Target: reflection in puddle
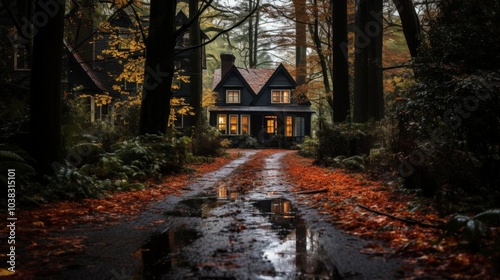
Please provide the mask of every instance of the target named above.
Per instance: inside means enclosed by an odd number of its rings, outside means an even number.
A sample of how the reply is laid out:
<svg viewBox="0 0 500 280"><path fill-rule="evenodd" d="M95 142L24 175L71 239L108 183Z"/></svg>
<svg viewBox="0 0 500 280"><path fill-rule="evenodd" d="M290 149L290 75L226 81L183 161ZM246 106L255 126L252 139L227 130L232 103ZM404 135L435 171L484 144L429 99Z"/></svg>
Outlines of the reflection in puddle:
<svg viewBox="0 0 500 280"><path fill-rule="evenodd" d="M200 236L199 232L191 229L185 229L171 230L171 229L161 233L153 235L147 243L141 247L141 253L143 265L143 279L161 279L161 277L167 273L174 267L180 267L188 265L182 263L182 259L180 255L181 249L185 246L191 243Z"/></svg>
<svg viewBox="0 0 500 280"><path fill-rule="evenodd" d="M218 187L218 199L221 200L226 200L235 201L238 195L238 193L233 191L230 191L227 187L226 185L222 185Z"/></svg>
<svg viewBox="0 0 500 280"><path fill-rule="evenodd" d="M319 241L320 233L309 230L303 219L298 216L290 201L283 198L262 200L254 202L254 206L260 210L265 215L269 216L272 227L277 233L280 240L272 243L264 250L263 257L273 263L277 276L285 276L300 279L341 279L335 268L328 268L320 259L320 255L325 255L322 247Z"/></svg>
<svg viewBox="0 0 500 280"><path fill-rule="evenodd" d="M165 213L165 214L170 216L191 217L200 217L205 218L210 216L211 210L225 204L229 202L234 202L238 196L237 192L232 191L224 185L218 187L216 195L214 193L208 196L201 196L191 197L183 200L178 203L174 209Z"/></svg>
<svg viewBox="0 0 500 280"><path fill-rule="evenodd" d="M200 217L205 218L209 216L212 209L224 204L215 197L193 197L181 201L177 204L175 209L171 211L166 212L165 214L170 216L191 217Z"/></svg>

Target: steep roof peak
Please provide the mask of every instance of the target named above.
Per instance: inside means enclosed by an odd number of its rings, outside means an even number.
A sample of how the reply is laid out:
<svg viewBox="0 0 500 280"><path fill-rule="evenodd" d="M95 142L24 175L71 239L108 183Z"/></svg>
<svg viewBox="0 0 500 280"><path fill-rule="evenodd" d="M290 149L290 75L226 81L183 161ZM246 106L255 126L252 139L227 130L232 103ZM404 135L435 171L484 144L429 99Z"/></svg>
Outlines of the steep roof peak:
<svg viewBox="0 0 500 280"><path fill-rule="evenodd" d="M254 94L258 94L274 73L277 69L253 69L237 68L233 68L240 73L243 78L248 84L254 93ZM216 69L214 73L213 88L214 89L217 87L223 78L221 75L221 69Z"/></svg>

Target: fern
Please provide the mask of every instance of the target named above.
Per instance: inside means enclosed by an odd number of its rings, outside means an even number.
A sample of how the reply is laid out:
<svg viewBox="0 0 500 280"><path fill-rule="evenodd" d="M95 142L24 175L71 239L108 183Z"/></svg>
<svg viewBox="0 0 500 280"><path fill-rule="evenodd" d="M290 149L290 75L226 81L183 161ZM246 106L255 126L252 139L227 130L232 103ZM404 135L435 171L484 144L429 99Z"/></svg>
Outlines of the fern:
<svg viewBox="0 0 500 280"><path fill-rule="evenodd" d="M16 178L25 184L31 182L30 177L36 173L35 169L27 162L32 160L30 156L23 150L17 146L4 144L0 144L0 170L16 169ZM6 174L0 174L0 183L7 185L7 179Z"/></svg>

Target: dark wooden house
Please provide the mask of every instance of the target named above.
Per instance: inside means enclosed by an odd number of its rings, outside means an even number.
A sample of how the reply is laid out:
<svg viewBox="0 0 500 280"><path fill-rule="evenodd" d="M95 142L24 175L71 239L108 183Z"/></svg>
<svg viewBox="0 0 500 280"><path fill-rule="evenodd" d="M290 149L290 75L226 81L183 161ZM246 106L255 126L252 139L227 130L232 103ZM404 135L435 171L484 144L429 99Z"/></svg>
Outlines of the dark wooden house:
<svg viewBox="0 0 500 280"><path fill-rule="evenodd" d="M311 117L314 112L311 108L309 102L298 103L294 97L294 90L297 86L296 82L282 64L276 69L240 69L234 66L235 56L228 54L221 54L221 69L216 70L214 74L213 90L219 94L216 104L209 109L209 119L210 125L216 127L219 133L228 137L246 135L252 136L264 144L268 144L278 142L301 142L305 136L311 135Z"/></svg>

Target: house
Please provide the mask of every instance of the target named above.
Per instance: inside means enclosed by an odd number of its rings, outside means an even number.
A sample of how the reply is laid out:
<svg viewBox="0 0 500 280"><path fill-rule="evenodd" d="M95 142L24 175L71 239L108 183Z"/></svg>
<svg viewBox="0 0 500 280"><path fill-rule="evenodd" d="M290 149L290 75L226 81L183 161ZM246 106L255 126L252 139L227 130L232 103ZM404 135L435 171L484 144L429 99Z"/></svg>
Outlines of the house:
<svg viewBox="0 0 500 280"><path fill-rule="evenodd" d="M29 83L31 64L31 56L29 52L32 46L32 41L30 36L23 36L23 34L18 34L16 26L20 22L22 18L29 17L32 13L32 8L23 1L2 1L0 4L0 43L0 54L2 58L0 62L0 79L2 87L9 86L14 88L13 91L17 92L16 87L28 87ZM18 27L24 30L24 25Z"/></svg>
<svg viewBox="0 0 500 280"><path fill-rule="evenodd" d="M86 12L70 13L66 16L65 28L68 32L64 39L65 57L64 74L62 86L66 97L80 97L85 96L88 109L88 120L93 122L102 121L113 123L120 118L120 111L124 120L126 114L134 114L134 110L127 111L122 105L121 110L117 110L116 102L126 101L134 97L138 97L142 90L142 84L138 82L130 82L119 77L123 72L127 62L142 61L145 51L141 48L134 48L130 42L139 42L142 38L138 27L138 19L144 28L149 24L149 16L143 16L139 19L127 9L114 9L111 4L89 2L85 8ZM25 1L0 1L0 43L0 53L3 59L0 63L0 82L9 87L9 91L18 95L19 90L24 92L22 98L27 99L31 72L31 54L32 44L30 36L21 36L17 34L16 21L24 23L21 19L29 19L33 17L33 7ZM190 49L190 32L187 28L177 41L175 64L178 79L173 81L174 97L183 99L185 104L189 104L192 94L192 90L189 82L192 73L201 73L206 66L205 48L196 49L201 52L201 69L191 69L191 54L195 49ZM190 119L191 115L176 115L175 127L179 129L189 128L194 122ZM108 17L109 28L98 28L99 23L92 9L101 9ZM189 22L188 17L180 10L176 17L176 23L177 29ZM113 56L108 53L115 50L129 55L125 56ZM202 44L208 37L200 30L200 40ZM115 38L122 38L119 44L113 44ZM21 30L25 30L27 26L22 26Z"/></svg>
<svg viewBox="0 0 500 280"><path fill-rule="evenodd" d="M89 100L91 120L114 120L114 105L116 101L121 101L131 96L135 96L142 91L142 85L138 83L131 83L124 80L120 82L116 80L123 71L124 65L128 61L132 61L145 54L142 50L132 52L128 58L118 58L102 55L104 50L109 49L110 37L115 36L132 39L138 36L134 28L134 18L124 10L120 10L110 20L110 24L115 30L111 32L104 32L97 30L83 30L75 33L79 34L82 39L76 38L75 43L65 45L70 52L69 61L69 86L73 89L73 93L77 95L90 95ZM188 106L192 95L189 81L192 72L201 73L202 69L206 69L205 47L201 48L201 69L195 70L191 69L190 60L192 50L180 51L190 47L189 28L177 39L175 63L176 74L172 89L174 93L174 97L183 100L183 106ZM194 124L190 115L175 114L175 127L180 130L188 128ZM177 29L189 22L188 18L181 10L176 16L176 23ZM110 97L112 101L102 106L96 106L95 96L106 95ZM125 44L116 45L117 50L128 52L129 45ZM208 38L204 33L200 31L202 43ZM148 23L147 18L142 18L142 24L147 27ZM117 31L118 26L119 34L113 33ZM101 55L105 59L98 59ZM72 45L79 46L73 49Z"/></svg>
<svg viewBox="0 0 500 280"><path fill-rule="evenodd" d="M235 57L230 54L221 54L221 69L217 69L214 74L213 90L218 93L219 97L215 105L209 108L209 122L211 126L216 127L220 134L230 137L248 135L257 139L260 143L270 145L280 142L285 143L299 142L303 140L305 136L311 135L311 117L314 112L311 108L309 102L298 102L294 97L294 90L298 85L282 64L276 69L240 69L234 66Z"/></svg>
<svg viewBox="0 0 500 280"><path fill-rule="evenodd" d="M174 77L172 88L174 95L172 97L183 100L183 103L188 106L191 102L193 94L201 96L201 92L194 93L193 87L191 86L194 81L191 78L193 73L197 73L201 74L204 69L206 69L206 49L203 44L210 38L199 28L200 38L200 42L203 46L197 49L189 49L191 46L190 30L191 26L181 34L177 40L175 50L176 54L175 59L175 69L176 73ZM181 130L188 129L195 125L195 119L189 114L180 114L176 113L174 125L177 130ZM181 28L184 25L189 23L189 19L184 12L179 11L176 17L176 25L177 29ZM200 69L193 69L193 66L191 62L193 52L199 51L199 57L200 61L199 65ZM200 90L201 88L201 82L202 75L200 75ZM187 52L183 50L188 49Z"/></svg>

